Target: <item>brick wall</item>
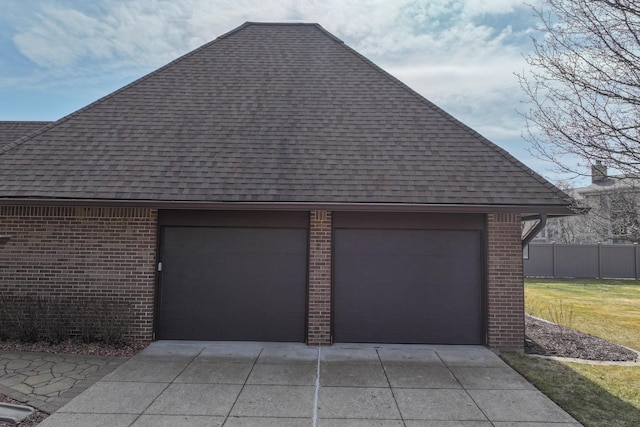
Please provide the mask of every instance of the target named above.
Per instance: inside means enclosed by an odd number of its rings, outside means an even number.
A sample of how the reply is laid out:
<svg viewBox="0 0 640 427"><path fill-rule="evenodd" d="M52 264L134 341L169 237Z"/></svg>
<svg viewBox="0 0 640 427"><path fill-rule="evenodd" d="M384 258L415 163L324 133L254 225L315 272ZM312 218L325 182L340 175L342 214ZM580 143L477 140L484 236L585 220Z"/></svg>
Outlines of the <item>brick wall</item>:
<svg viewBox="0 0 640 427"><path fill-rule="evenodd" d="M524 351L524 301L523 264L521 242L521 229L520 216L516 214L487 214L487 309L488 345L493 348L507 350Z"/></svg>
<svg viewBox="0 0 640 427"><path fill-rule="evenodd" d="M307 341L309 345L331 345L331 266L332 216L330 211L311 211L310 216L309 279L308 314L308 328Z"/></svg>
<svg viewBox="0 0 640 427"><path fill-rule="evenodd" d="M54 296L78 301L101 298L128 302L132 306L134 317L130 332L133 338L148 340L152 339L155 278L156 229L157 212L151 209L121 208L31 207L0 207L0 235L9 235L12 239L4 246L0 246L0 295L23 294L33 296Z"/></svg>

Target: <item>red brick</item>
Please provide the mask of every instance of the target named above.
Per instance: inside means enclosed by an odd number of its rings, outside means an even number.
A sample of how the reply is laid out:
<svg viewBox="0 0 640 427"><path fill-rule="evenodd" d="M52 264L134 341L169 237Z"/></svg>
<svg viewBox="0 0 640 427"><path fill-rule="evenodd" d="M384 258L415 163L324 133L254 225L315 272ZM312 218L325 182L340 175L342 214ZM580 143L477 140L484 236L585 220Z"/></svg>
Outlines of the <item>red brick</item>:
<svg viewBox="0 0 640 427"><path fill-rule="evenodd" d="M28 207L0 207L0 235L9 235L12 239L0 249L0 294L21 294L47 296L63 296L79 301L101 297L128 301L132 306L135 320L130 329L130 336L139 339L150 340L152 336L155 278L157 211L149 209L125 208Z"/></svg>

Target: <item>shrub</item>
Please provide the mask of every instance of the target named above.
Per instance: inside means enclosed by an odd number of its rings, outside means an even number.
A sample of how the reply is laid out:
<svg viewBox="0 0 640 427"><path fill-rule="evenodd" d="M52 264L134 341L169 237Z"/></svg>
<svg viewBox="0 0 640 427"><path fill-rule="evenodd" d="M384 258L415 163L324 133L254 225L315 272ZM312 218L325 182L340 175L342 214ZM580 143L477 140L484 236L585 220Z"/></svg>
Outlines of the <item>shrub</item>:
<svg viewBox="0 0 640 427"><path fill-rule="evenodd" d="M104 297L79 301L68 298L47 296L35 296L19 294L0 297L0 339L12 339L24 342L33 342L44 339L50 343L57 343L76 336L85 342L104 342L111 345L124 344L129 331L128 327L132 317L131 305L125 301Z"/></svg>

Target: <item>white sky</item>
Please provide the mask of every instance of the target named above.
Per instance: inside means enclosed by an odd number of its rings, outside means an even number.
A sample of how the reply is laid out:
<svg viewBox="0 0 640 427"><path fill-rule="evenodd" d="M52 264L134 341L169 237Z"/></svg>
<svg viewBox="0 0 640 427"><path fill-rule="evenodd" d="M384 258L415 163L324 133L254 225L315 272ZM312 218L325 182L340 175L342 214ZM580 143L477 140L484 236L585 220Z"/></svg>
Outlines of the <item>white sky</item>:
<svg viewBox="0 0 640 427"><path fill-rule="evenodd" d="M531 9L519 0L158 0L0 0L0 120L56 120L107 94L247 21L291 21L316 22L430 100L508 151L538 172L552 180L551 166L536 159L527 152L528 145L521 137L525 121L516 113L526 109L515 74L527 69L523 56L531 52L531 36L539 37Z"/></svg>

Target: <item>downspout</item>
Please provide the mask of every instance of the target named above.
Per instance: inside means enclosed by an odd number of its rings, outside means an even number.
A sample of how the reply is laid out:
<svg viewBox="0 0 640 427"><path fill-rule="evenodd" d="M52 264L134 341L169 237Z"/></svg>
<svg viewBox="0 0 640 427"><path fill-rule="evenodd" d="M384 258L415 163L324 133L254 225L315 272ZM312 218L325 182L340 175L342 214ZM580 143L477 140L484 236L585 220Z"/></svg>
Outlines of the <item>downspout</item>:
<svg viewBox="0 0 640 427"><path fill-rule="evenodd" d="M539 214L539 221L528 233L522 240L522 248L524 249L539 232L545 227L547 220L547 214Z"/></svg>

